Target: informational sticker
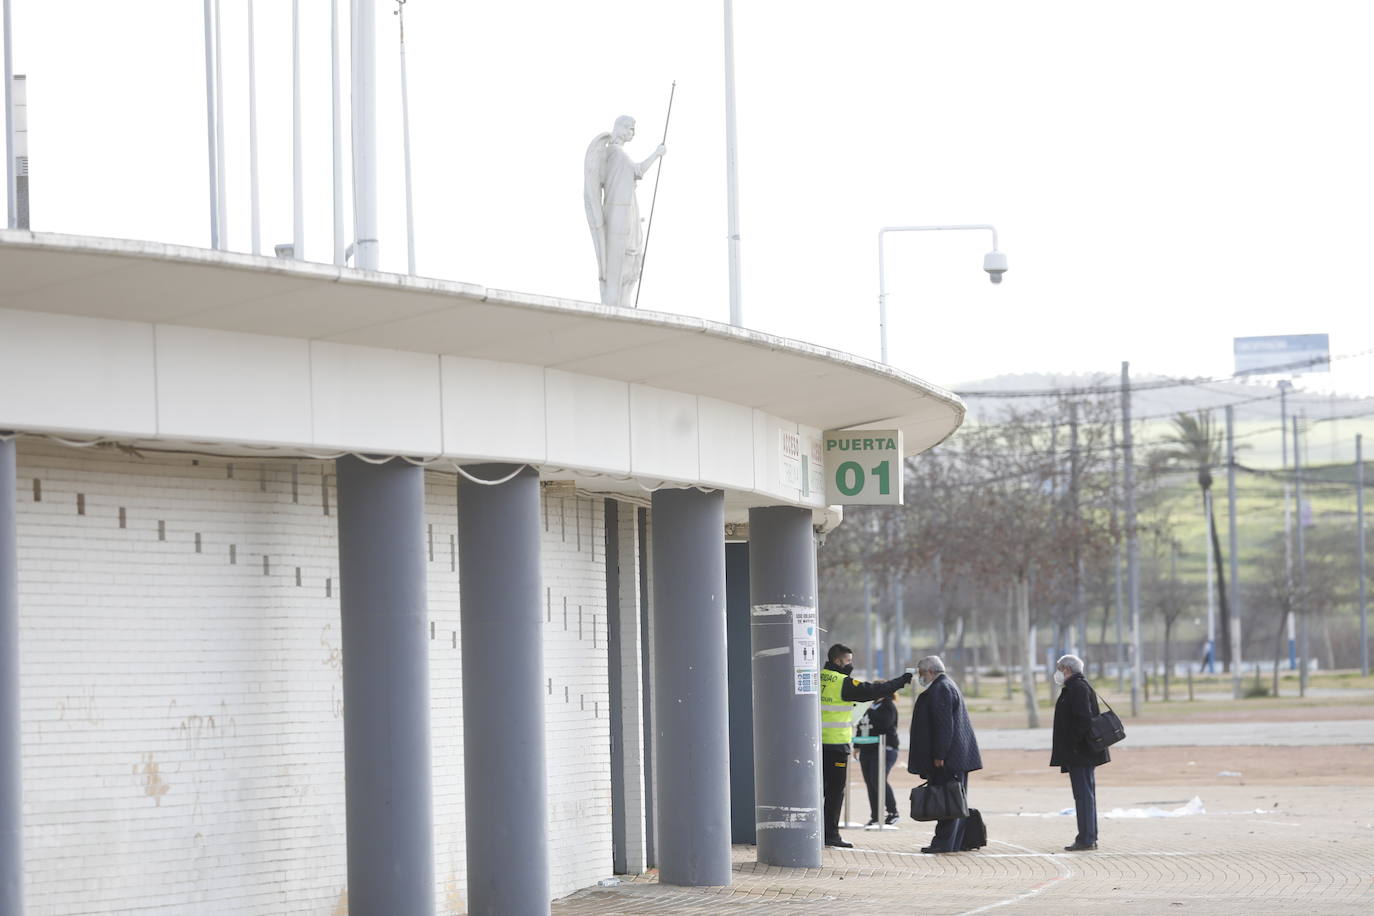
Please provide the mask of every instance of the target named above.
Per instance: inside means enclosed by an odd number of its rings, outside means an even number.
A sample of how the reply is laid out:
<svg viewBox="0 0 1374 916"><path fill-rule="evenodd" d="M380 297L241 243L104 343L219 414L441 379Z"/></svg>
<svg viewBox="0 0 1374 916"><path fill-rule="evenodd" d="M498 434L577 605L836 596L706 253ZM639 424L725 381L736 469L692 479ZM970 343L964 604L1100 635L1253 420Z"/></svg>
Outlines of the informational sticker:
<svg viewBox="0 0 1374 916"><path fill-rule="evenodd" d="M824 443L822 439L816 438L807 438L809 456L808 454L806 481L806 495L813 493L823 493L826 488L826 480L824 450Z"/></svg>
<svg viewBox="0 0 1374 916"><path fill-rule="evenodd" d="M779 429L779 481L782 486L801 490L804 484L805 477L802 460L803 460L801 438L797 433Z"/></svg>
<svg viewBox="0 0 1374 916"><path fill-rule="evenodd" d="M792 638L795 694L817 694L819 689L817 611L813 608L794 607L792 613L793 633Z"/></svg>

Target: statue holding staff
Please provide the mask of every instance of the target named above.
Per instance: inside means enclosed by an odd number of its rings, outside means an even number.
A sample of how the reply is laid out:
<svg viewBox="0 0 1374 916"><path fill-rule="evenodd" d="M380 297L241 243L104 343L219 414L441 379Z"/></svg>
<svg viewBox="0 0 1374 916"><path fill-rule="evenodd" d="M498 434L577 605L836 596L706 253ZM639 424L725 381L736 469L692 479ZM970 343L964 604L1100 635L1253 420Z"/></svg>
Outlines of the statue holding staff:
<svg viewBox="0 0 1374 916"><path fill-rule="evenodd" d="M584 161L584 203L597 257L601 303L613 306L632 306L635 300L634 291L639 279L644 254L643 237L636 197L636 184L667 150L663 143L646 159L636 164L625 151L624 144L635 136L635 120L627 115L616 119L613 132L599 134L589 145Z"/></svg>

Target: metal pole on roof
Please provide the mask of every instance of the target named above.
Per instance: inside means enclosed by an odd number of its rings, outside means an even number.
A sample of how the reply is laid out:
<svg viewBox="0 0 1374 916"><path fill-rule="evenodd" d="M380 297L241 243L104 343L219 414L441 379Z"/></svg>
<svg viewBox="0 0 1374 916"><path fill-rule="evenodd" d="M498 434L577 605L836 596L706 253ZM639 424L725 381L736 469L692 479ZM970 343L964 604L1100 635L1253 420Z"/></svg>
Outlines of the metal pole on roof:
<svg viewBox="0 0 1374 916"><path fill-rule="evenodd" d="M738 327L742 325L740 250L740 235L738 207L737 141L734 57L733 8L731 0L724 0L724 57L725 79L727 211L728 226L727 231L730 308L730 325Z"/></svg>
<svg viewBox="0 0 1374 916"><path fill-rule="evenodd" d="M353 0L352 15L352 99L355 241L355 265L361 269L376 270L379 266L376 179L376 68L375 0Z"/></svg>
<svg viewBox="0 0 1374 916"><path fill-rule="evenodd" d="M292 132L293 144L293 218L292 256L300 261L304 259L303 152L302 142L301 39L299 0L292 0L292 100L293 122Z"/></svg>
<svg viewBox="0 0 1374 916"><path fill-rule="evenodd" d="M218 231L219 247L227 248L227 209L224 140L225 133L223 111L221 29L219 0L214 1L214 85L216 184Z"/></svg>
<svg viewBox="0 0 1374 916"><path fill-rule="evenodd" d="M261 254L260 211L260 201L258 175L257 108L255 51L254 0L248 0L247 7L249 115L250 205L250 218L251 252L255 255Z"/></svg>
<svg viewBox="0 0 1374 916"><path fill-rule="evenodd" d="M338 0L329 0L331 11L331 65L332 141L333 223L334 263L341 266L345 263L346 241L345 237L343 207L342 122L340 75L339 32Z"/></svg>
<svg viewBox="0 0 1374 916"><path fill-rule="evenodd" d="M18 227L17 206L18 202L16 168L16 136L14 119L13 76L11 6L10 0L3 0L3 37L5 128L6 136L7 222L8 229Z"/></svg>
<svg viewBox="0 0 1374 916"><path fill-rule="evenodd" d="M216 124L214 27L213 0L203 0L207 143L210 216L210 240L212 249L218 249L220 245L219 195ZM9 39L8 16L9 0L5 0L6 18L5 40L7 49ZM8 69L6 83L8 88ZM8 67L8 49L6 57Z"/></svg>
<svg viewBox="0 0 1374 916"><path fill-rule="evenodd" d="M407 0L394 0L399 5L395 12L399 20L400 49L399 47L401 88L405 191L408 273L413 276L416 272L413 209L409 111L404 22L404 6Z"/></svg>

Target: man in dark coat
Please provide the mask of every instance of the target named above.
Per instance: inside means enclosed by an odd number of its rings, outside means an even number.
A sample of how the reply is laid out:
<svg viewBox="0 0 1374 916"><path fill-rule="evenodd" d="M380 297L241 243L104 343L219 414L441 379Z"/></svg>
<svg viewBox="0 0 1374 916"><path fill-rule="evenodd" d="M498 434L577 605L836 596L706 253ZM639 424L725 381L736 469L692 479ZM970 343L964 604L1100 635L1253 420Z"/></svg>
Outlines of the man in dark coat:
<svg viewBox="0 0 1374 916"><path fill-rule="evenodd" d="M1078 834L1071 845L1064 847L1066 851L1085 851L1097 849L1098 840L1095 786L1095 768L1110 761L1108 750L1093 751L1084 742L1091 720L1100 713L1096 692L1084 676L1082 659L1074 655L1065 655L1057 661L1055 678L1062 686L1056 705L1053 725L1051 766L1058 766L1070 776L1077 818Z"/></svg>
<svg viewBox="0 0 1374 916"><path fill-rule="evenodd" d="M983 767L975 735L961 694L957 686L946 676L944 662L937 656L929 656L918 661L917 674L924 691L918 696L913 714L907 769L936 785L958 780L967 794L968 773ZM921 849L923 853L959 852L963 847L966 819L938 820L931 844Z"/></svg>

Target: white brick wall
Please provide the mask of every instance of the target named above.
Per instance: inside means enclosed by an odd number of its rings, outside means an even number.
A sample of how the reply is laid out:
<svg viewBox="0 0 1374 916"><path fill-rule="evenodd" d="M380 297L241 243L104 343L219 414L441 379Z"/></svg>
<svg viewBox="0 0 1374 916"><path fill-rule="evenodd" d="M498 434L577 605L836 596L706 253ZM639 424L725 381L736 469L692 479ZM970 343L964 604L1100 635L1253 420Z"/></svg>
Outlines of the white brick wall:
<svg viewBox="0 0 1374 916"><path fill-rule="evenodd" d="M545 532L542 545L547 601L544 641L545 674L551 688L546 695L546 752L549 793L549 855L553 896L561 896L611 873L610 760L606 634L603 510L601 502L581 498L553 497L545 500ZM585 880L569 879L586 869Z"/></svg>
<svg viewBox="0 0 1374 916"><path fill-rule="evenodd" d="M188 913L336 913L346 911L346 864L334 479L332 462L233 459L82 449L25 439L19 446L19 528L26 894L30 914L120 913L155 908ZM604 516L601 499L556 496L543 499L546 697L551 889L559 897L611 873L611 850ZM426 475L437 912L464 912L466 895L455 484L451 474ZM623 588L626 658L639 658L635 594ZM643 786L637 760L628 754L627 789ZM641 723L627 701L627 732L639 733ZM643 799L633 793L630 836Z"/></svg>

